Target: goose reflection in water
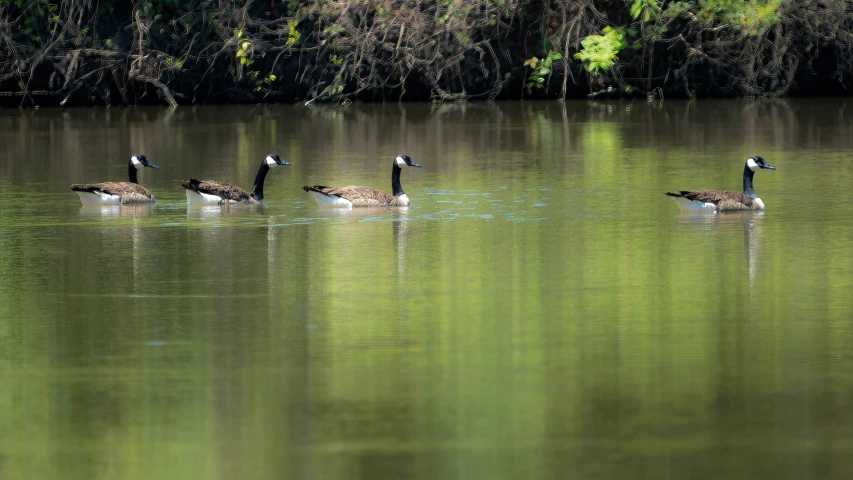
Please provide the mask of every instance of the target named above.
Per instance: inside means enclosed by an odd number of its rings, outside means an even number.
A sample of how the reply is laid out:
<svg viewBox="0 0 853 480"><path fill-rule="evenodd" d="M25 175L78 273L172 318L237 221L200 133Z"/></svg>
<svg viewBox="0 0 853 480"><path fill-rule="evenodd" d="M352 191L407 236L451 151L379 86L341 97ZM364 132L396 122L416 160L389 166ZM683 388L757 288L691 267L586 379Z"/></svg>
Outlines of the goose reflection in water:
<svg viewBox="0 0 853 480"><path fill-rule="evenodd" d="M744 253L750 281L750 292L754 290L761 252L761 242L763 227L763 221L765 212L737 212L712 215L694 214L687 214L676 217L677 224L705 225L715 228L722 232L728 232L738 230L742 230L743 237Z"/></svg>
<svg viewBox="0 0 853 480"><path fill-rule="evenodd" d="M131 243L128 248L132 253L132 265L133 293L141 293L140 288L144 281L145 273L141 267L146 241L146 229L144 225L147 221L141 220L151 216L153 209L153 204L100 205L85 204L79 210L80 215L84 217L92 217L101 220L114 219L118 221L111 226L117 228L100 228L104 241L114 244L126 245L128 238ZM130 228L130 235L126 234Z"/></svg>
<svg viewBox="0 0 853 480"><path fill-rule="evenodd" d="M234 218L238 218L261 215L264 213L263 205L256 205L241 205L209 206L188 205L186 212L188 218L201 219Z"/></svg>
<svg viewBox="0 0 853 480"><path fill-rule="evenodd" d="M104 205L84 204L79 210L80 216L107 218L138 218L149 217L153 209L153 204L138 204L116 205Z"/></svg>

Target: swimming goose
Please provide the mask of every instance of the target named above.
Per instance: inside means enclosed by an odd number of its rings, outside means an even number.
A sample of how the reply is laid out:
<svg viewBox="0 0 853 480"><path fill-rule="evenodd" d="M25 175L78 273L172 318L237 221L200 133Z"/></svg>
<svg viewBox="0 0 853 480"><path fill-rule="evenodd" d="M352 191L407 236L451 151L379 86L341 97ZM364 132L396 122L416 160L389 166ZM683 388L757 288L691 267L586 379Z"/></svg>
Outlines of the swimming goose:
<svg viewBox="0 0 853 480"><path fill-rule="evenodd" d="M265 178L271 167L291 165L276 154L269 154L262 162L257 173L251 193L247 192L238 186L209 180L199 180L192 178L181 183L186 190L187 201L190 206L203 206L237 204L259 204L263 202L263 187Z"/></svg>
<svg viewBox="0 0 853 480"><path fill-rule="evenodd" d="M406 166L421 167L421 165L413 161L408 154L400 154L395 159L392 169L392 194L368 187L352 185L341 187L330 187L317 185L313 186L303 186L303 190L310 193L321 207L339 207L343 208L362 207L397 206L410 206L410 200L401 187L400 180L401 168Z"/></svg>
<svg viewBox="0 0 853 480"><path fill-rule="evenodd" d="M713 213L729 211L763 211L765 207L761 199L756 196L752 184L754 173L761 169L775 170L776 168L770 165L760 156L753 156L748 159L745 166L743 177L743 193L713 190L704 190L682 191L677 193L667 192L665 194L672 197L679 206L683 213Z"/></svg>
<svg viewBox="0 0 853 480"><path fill-rule="evenodd" d="M160 168L141 154L134 154L129 161L129 182L107 182L95 184L72 184L71 189L77 193L84 205L112 205L136 203L155 203L155 199L148 189L138 184L137 177L137 170L143 167Z"/></svg>

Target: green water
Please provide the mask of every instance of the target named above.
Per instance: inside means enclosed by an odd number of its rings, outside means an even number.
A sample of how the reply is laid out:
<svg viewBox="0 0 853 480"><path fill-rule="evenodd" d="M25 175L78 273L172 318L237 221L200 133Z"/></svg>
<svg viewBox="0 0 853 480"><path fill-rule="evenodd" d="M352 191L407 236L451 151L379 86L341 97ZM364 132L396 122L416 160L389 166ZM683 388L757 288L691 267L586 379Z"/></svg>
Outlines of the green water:
<svg viewBox="0 0 853 480"><path fill-rule="evenodd" d="M853 235L853 114L846 98L772 102L560 103L356 105L345 108L287 106L151 109L0 111L0 479L393 479L686 478L756 479L851 478L853 474ZM683 217L665 191L696 188L740 189L744 161L759 154L779 170L757 172L754 186L768 208L765 213ZM408 153L425 168L403 170L402 186L414 203L409 209L321 210L300 186L360 184L390 190L390 166L397 153ZM267 178L265 208L188 209L179 180L193 176L250 186L258 165L267 153L277 153L294 165L272 170ZM159 200L153 207L83 208L69 184L126 179L127 159L137 151L162 167L143 171L140 180Z"/></svg>

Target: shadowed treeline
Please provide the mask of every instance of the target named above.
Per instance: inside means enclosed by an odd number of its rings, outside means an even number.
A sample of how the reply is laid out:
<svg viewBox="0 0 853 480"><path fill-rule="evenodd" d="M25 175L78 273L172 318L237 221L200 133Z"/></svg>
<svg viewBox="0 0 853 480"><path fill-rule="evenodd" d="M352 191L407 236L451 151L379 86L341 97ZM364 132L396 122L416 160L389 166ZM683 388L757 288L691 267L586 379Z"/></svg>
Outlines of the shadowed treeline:
<svg viewBox="0 0 853 480"><path fill-rule="evenodd" d="M592 96L658 98L709 96L778 97L788 95L842 95L850 88L853 12L844 0L809 0L800 2L728 0L679 1L673 0L441 0L275 0L151 0L131 2L108 0L0 0L0 105L100 105L249 103L384 100L437 100L553 98Z"/></svg>

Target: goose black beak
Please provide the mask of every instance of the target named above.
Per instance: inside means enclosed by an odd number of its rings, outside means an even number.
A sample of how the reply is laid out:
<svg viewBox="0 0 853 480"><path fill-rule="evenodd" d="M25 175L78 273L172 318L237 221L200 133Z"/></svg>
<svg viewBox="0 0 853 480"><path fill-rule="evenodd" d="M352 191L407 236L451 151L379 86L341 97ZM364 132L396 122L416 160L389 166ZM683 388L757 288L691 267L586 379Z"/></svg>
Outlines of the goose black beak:
<svg viewBox="0 0 853 480"><path fill-rule="evenodd" d="M282 160L277 161L278 165L280 165L284 166L291 165L291 163L282 159Z"/></svg>
<svg viewBox="0 0 853 480"><path fill-rule="evenodd" d="M407 165L414 167L421 167L421 165L413 161L412 161Z"/></svg>
<svg viewBox="0 0 853 480"><path fill-rule="evenodd" d="M160 167L155 164L154 163L149 161L145 166L146 167L154 168L155 169L159 169Z"/></svg>
<svg viewBox="0 0 853 480"><path fill-rule="evenodd" d="M765 164L764 169L775 170L776 170L776 167L772 166L768 164Z"/></svg>

